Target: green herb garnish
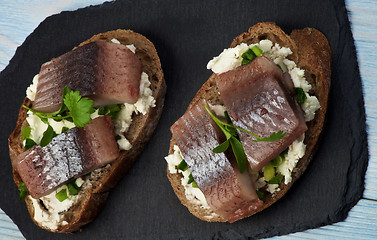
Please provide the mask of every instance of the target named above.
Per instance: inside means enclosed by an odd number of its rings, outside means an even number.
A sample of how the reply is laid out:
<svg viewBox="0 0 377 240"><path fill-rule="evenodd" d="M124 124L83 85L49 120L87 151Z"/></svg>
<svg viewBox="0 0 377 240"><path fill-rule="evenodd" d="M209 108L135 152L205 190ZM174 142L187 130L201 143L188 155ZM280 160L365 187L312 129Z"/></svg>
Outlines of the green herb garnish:
<svg viewBox="0 0 377 240"><path fill-rule="evenodd" d="M184 161L186 160L182 160L177 167L178 169L182 171L186 171L188 168L188 166L186 162Z"/></svg>
<svg viewBox="0 0 377 240"><path fill-rule="evenodd" d="M252 62L256 57L261 56L263 55L263 51L257 46L252 46L254 47L250 48L241 55L242 59L241 65L243 65Z"/></svg>
<svg viewBox="0 0 377 240"><path fill-rule="evenodd" d="M248 49L248 50L244 52L241 56L243 58L241 64L242 65L252 62L252 60L253 60L257 57L254 52L253 52L251 48Z"/></svg>
<svg viewBox="0 0 377 240"><path fill-rule="evenodd" d="M188 184L192 184L192 187L197 188L198 188L198 187L195 181L194 180L193 176L192 175L192 174L189 175L189 179L187 183Z"/></svg>
<svg viewBox="0 0 377 240"><path fill-rule="evenodd" d="M207 111L215 122L220 128L226 136L226 140L218 146L213 149L213 152L218 153L225 152L228 148L230 143L238 165L240 171L242 174L247 165L247 158L242 145L238 137L237 129L244 132L248 133L256 138L253 142L262 142L260 141L270 142L278 140L284 137L286 134L284 131L274 132L268 137L263 138L251 132L246 130L227 123L223 122L213 115L206 105L205 103L204 106ZM228 117L230 120L229 116Z"/></svg>
<svg viewBox="0 0 377 240"><path fill-rule="evenodd" d="M107 115L111 116L111 117L114 121L121 109L121 104L113 104L115 105L110 105L103 107L99 108L98 110L98 114L101 115Z"/></svg>
<svg viewBox="0 0 377 240"><path fill-rule="evenodd" d="M43 134L43 136L40 142L40 146L43 147L49 144L54 137L57 136L57 135L53 129L49 124L47 129Z"/></svg>
<svg viewBox="0 0 377 240"><path fill-rule="evenodd" d="M271 160L269 164L270 164L274 167L277 167L281 165L283 161L283 157L280 155L278 155L278 156Z"/></svg>
<svg viewBox="0 0 377 240"><path fill-rule="evenodd" d="M26 196L28 192L28 188L27 190L25 183L24 185L24 182L21 182L19 185L18 189L20 192L20 193L19 197L21 201L24 201Z"/></svg>
<svg viewBox="0 0 377 240"><path fill-rule="evenodd" d="M69 128L64 126L65 127L62 127L61 133L63 133L69 130Z"/></svg>
<svg viewBox="0 0 377 240"><path fill-rule="evenodd" d="M270 180L267 182L270 184L279 184L282 180L284 176L280 174L279 174L275 176Z"/></svg>
<svg viewBox="0 0 377 240"><path fill-rule="evenodd" d="M70 195L77 195L80 189L77 185L74 179L73 181L72 181L68 183L67 184L68 191Z"/></svg>
<svg viewBox="0 0 377 240"><path fill-rule="evenodd" d="M187 183L188 184L192 184L190 183L194 182L194 180L192 174L189 175L189 179Z"/></svg>
<svg viewBox="0 0 377 240"><path fill-rule="evenodd" d="M22 135L22 140L26 140L26 139L30 138L31 132L31 127L29 126L23 126L22 131L21 137Z"/></svg>
<svg viewBox="0 0 377 240"><path fill-rule="evenodd" d="M33 140L31 138L27 138L25 144L25 150L27 150L34 146L35 145L37 145L37 143Z"/></svg>
<svg viewBox="0 0 377 240"><path fill-rule="evenodd" d="M48 119L52 119L56 121L60 121L64 119L71 121L78 127L82 127L89 123L91 119L90 114L95 111L93 107L94 101L84 97L80 96L79 91L71 91L66 85L63 90L63 95L62 99L63 99L61 107L58 111L51 113L42 113L34 110L24 105L23 107L32 112L40 118L44 123L48 124Z"/></svg>
<svg viewBox="0 0 377 240"><path fill-rule="evenodd" d="M263 51L257 46L253 46L251 49L257 57L260 56L264 55L263 54Z"/></svg>
<svg viewBox="0 0 377 240"><path fill-rule="evenodd" d="M116 142L117 141L121 139L121 137L118 133L115 137Z"/></svg>
<svg viewBox="0 0 377 240"><path fill-rule="evenodd" d="M256 192L258 196L258 197L261 201L263 199L265 194L263 194L265 193L258 190L256 190Z"/></svg>
<svg viewBox="0 0 377 240"><path fill-rule="evenodd" d="M294 88L294 91L295 89L297 95L296 98L296 99L299 104L303 104L307 98L305 93L303 89L301 88Z"/></svg>
<svg viewBox="0 0 377 240"><path fill-rule="evenodd" d="M59 191L59 192L55 194L55 197L61 202L62 202L68 198L67 191L67 189L65 188Z"/></svg>
<svg viewBox="0 0 377 240"><path fill-rule="evenodd" d="M263 169L264 179L267 181L269 181L275 177L275 169L271 164L267 164Z"/></svg>

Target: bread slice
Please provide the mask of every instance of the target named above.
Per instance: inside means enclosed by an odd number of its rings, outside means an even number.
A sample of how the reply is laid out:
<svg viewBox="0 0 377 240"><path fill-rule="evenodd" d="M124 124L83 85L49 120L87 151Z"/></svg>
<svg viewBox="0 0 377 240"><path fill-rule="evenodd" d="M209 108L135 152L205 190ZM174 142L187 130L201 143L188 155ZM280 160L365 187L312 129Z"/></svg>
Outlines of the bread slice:
<svg viewBox="0 0 377 240"><path fill-rule="evenodd" d="M95 41L110 41L114 38L124 45L133 44L136 48L136 54L143 64L143 71L148 74L153 97L156 101L156 107L150 108L146 115L138 114L132 116L133 121L125 136L129 141L133 147L129 150L121 151L120 156L109 166L97 170L88 177L92 187L80 191L78 202L65 212L56 229L43 226L34 219L34 208L31 199L27 197L25 201L32 219L36 224L45 229L54 232L73 232L78 230L84 225L92 221L105 203L109 194L109 190L114 187L130 168L152 135L161 115L164 103L164 99L166 91L166 86L160 61L153 43L143 36L130 30L115 30L104 33L97 34L79 45L80 46ZM15 161L16 156L25 151L21 137L22 126L27 125L26 119L28 111L24 108L20 108L18 120L15 128L9 137L8 141L11 161ZM15 183L19 186L21 179L16 170L13 168L13 175ZM25 97L23 104L27 106L31 106L31 101ZM64 225L63 220L69 223Z"/></svg>
<svg viewBox="0 0 377 240"><path fill-rule="evenodd" d="M282 197L289 189L292 185L303 173L312 159L318 145L319 140L325 120L326 111L331 78L331 49L325 36L319 31L313 28L307 28L300 30L294 30L289 37L283 30L273 23L267 22L261 22L249 28L248 32L243 33L236 37L229 47L234 47L242 43L257 43L261 40L268 39L281 46L290 48L294 52L290 56L291 60L295 61L298 67L305 70L305 75L306 79L312 86L311 95L315 95L319 100L321 107L316 113L315 117L312 121L307 122L308 130L305 135L306 152L303 158L301 158L292 172L292 180L289 184L280 183L278 188L282 189L274 194L266 194L263 199L264 204L262 208L249 213L249 216L261 211L274 203ZM208 218L214 212L210 209L206 208L202 208L198 205L188 201L185 195L185 190L181 183L182 173L172 174L167 169L167 174L175 193L183 205L186 206L191 213L202 220L212 222L223 222L226 220L219 216ZM212 74L210 78L205 82L189 105L188 109L195 105L199 100L204 98L212 104L222 104L215 81L215 74ZM173 136L170 143L169 155L174 152L173 146L177 144Z"/></svg>

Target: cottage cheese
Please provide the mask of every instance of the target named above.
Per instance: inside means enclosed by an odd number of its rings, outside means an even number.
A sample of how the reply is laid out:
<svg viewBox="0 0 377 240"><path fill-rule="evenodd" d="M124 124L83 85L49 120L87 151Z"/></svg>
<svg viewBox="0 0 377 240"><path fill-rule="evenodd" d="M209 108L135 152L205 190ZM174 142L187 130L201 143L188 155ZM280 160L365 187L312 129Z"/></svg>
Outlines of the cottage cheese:
<svg viewBox="0 0 377 240"><path fill-rule="evenodd" d="M29 194L29 198L33 202L34 210L34 219L38 222L43 226L53 230L57 229L58 224L61 223L64 225L68 224L68 222L62 221L63 215L59 213L67 211L73 204L77 202L81 195L70 195L66 185L63 185L51 193L38 199L34 199ZM68 198L61 202L54 196L63 189L66 189ZM78 187L83 187L84 181L81 177L75 180ZM49 209L49 211L46 211L45 208ZM41 205L41 201L43 202L43 206ZM53 209L53 211L50 210Z"/></svg>
<svg viewBox="0 0 377 240"><path fill-rule="evenodd" d="M172 174L176 174L180 173L184 176L181 179L181 183L185 190L185 194L187 199L188 200L193 204L200 206L200 208L206 209L210 210L211 209L206 200L204 195L200 189L198 188L194 188L191 184L187 184L189 179L190 172L189 169L182 171L177 168L179 164L183 159L183 157L179 148L176 144L173 147L174 152L166 157L165 158L168 164L168 168L170 173ZM206 216L209 219L214 217L218 215L214 213L210 214L212 215Z"/></svg>

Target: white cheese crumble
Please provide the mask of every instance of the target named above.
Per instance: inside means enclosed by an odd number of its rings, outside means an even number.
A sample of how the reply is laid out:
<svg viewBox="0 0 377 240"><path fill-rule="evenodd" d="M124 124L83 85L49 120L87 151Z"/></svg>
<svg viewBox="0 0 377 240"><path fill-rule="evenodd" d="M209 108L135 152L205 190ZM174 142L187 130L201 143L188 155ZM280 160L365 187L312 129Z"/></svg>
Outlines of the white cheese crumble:
<svg viewBox="0 0 377 240"><path fill-rule="evenodd" d="M185 190L185 194L187 199L188 200L192 203L199 206L204 209L211 209L206 200L204 195L200 189L199 188L195 188L191 185L193 184L188 184L190 172L189 169L188 169L184 171L178 169L177 167L183 159L183 157L179 148L176 144L173 147L174 151L173 153L168 155L165 159L167 161L168 165L169 172L173 174L181 173L183 176L183 178L181 178L181 183ZM217 214L213 213L211 213L211 215L205 217L209 219L217 216Z"/></svg>
<svg viewBox="0 0 377 240"><path fill-rule="evenodd" d="M134 104L130 104L126 103L122 104L121 109L114 121L115 133L121 137L117 142L120 150L128 150L132 148L132 146L129 141L124 135L128 130L132 122L132 114L140 114L140 113L144 115L148 113L149 109L155 107L156 102L152 94L153 93L150 87L151 83L147 74L144 71L141 76L140 87L140 92L138 101ZM59 202L54 195L62 189L67 188L67 186L63 185L50 194L42 197L40 199L48 210L41 206L38 199L35 199L29 196L33 203L35 212L34 219L42 225L51 229L56 229L59 222L60 223L64 215L63 213L76 203L80 195L72 196L62 202ZM43 136L43 132L48 128L48 124L43 123L40 118L30 111L28 111L26 120L31 128L30 138L39 144ZM75 127L74 123L64 120L58 122L51 119L48 119L49 124L57 134L61 134L63 127L71 128ZM36 89L38 84L39 79L37 74L33 79L32 84L26 89L26 95L31 101L35 100ZM88 179L85 181L81 178L76 179L76 185L86 187L91 184ZM91 114L91 118L94 119L100 116L97 109L94 113ZM135 45L126 45L134 54L136 50ZM112 42L120 44L120 42L116 39L111 39ZM68 224L67 222L63 221L62 224Z"/></svg>
<svg viewBox="0 0 377 240"><path fill-rule="evenodd" d="M78 201L80 195L70 195L67 186L63 185L55 190L51 193L38 199L34 199L29 195L28 197L32 200L34 208L34 219L38 222L43 226L53 230L58 228L57 227L60 222L65 225L69 223L65 221L62 222L63 215L59 213L65 212L75 203ZM61 202L54 196L63 189L66 189L68 198ZM76 185L81 188L85 181L81 178L76 178ZM54 211L47 211L43 208L52 209ZM42 207L40 201L44 202Z"/></svg>
<svg viewBox="0 0 377 240"><path fill-rule="evenodd" d="M304 133L300 138L294 141L289 147L287 154L285 154L283 163L277 167L277 172L281 174L285 177L284 183L287 184L292 180L291 174L299 159L301 159L305 154L306 149L306 145L303 142L305 137Z"/></svg>

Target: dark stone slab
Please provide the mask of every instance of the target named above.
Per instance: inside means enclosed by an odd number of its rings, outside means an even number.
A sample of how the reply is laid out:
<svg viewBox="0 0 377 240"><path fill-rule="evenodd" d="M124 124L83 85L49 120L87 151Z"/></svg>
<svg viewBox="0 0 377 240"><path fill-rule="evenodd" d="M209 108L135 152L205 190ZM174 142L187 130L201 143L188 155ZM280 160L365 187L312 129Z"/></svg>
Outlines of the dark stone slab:
<svg viewBox="0 0 377 240"><path fill-rule="evenodd" d="M353 40L344 1L317 1L307 0L286 2L282 1L207 1L171 0L139 1L133 0L112 2L52 16L43 21L18 49L7 68L0 75L1 106L2 114L0 119L1 165L1 190L0 207L13 219L27 239L180 239L241 239L266 237L300 231L344 220L351 207L361 198L364 187L364 178L368 157L364 107L361 84ZM319 150L306 172L280 201L263 212L233 224L203 222L191 215L175 196L166 176L166 165L164 157L168 152L171 124L182 115L195 93L211 74L206 68L207 62L229 45L234 37L261 21L274 21L288 33L292 30L309 26L319 29L328 37L333 52L332 83L330 95L328 118ZM43 63L68 51L94 34L118 28L131 29L144 35L154 43L160 55L168 88L164 112L154 135L136 164L112 192L106 205L95 221L83 228L83 231L72 235L52 234L35 226L28 214L24 203L18 201L18 191L12 179L10 159L8 155L7 138L15 125L19 108L25 95L25 90Z"/></svg>

